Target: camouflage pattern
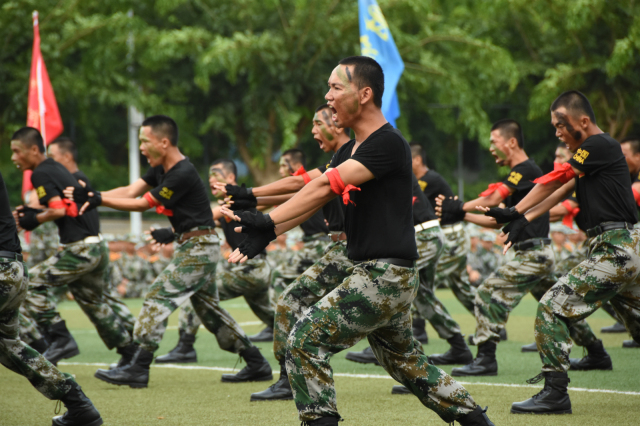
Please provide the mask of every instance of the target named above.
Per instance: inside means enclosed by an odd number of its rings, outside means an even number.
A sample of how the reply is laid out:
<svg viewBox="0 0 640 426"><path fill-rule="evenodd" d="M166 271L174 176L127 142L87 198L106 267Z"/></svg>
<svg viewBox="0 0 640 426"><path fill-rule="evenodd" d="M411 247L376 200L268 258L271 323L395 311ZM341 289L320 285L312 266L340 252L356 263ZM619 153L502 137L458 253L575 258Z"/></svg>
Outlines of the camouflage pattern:
<svg viewBox="0 0 640 426"><path fill-rule="evenodd" d="M475 252L469 252L468 257L468 264L479 273L481 277L477 285L483 282L488 278L490 274L497 270L499 266L499 256L493 251L487 250L479 244Z"/></svg>
<svg viewBox="0 0 640 426"><path fill-rule="evenodd" d="M253 258L242 264L230 264L226 262L229 266L222 268L216 273L216 283L220 300L223 301L243 296L245 300L255 315L268 326L272 327L274 323L275 310L269 295L269 288L270 266L265 258ZM181 309L179 318L180 324L180 329L190 334L196 334L199 326L201 324L190 303L185 303Z"/></svg>
<svg viewBox="0 0 640 426"><path fill-rule="evenodd" d="M340 417L337 410L336 396L330 363L331 356L351 347L366 336L376 357L385 369L394 379L408 387L425 406L433 410L445 421L451 422L471 412L477 405L466 390L445 372L428 363L428 358L417 349L417 344L412 336L410 312L411 304L418 291L419 283L417 270L413 268L404 268L375 261L362 262L350 270L350 276L318 302L307 310L301 320L296 323L287 341L286 366L300 420L309 422L321 417Z"/></svg>
<svg viewBox="0 0 640 426"><path fill-rule="evenodd" d="M572 253L562 259L557 261L556 266L556 276L559 278L564 275L565 275L570 271L576 266L587 258L588 252L588 247L586 241L582 246L576 247Z"/></svg>
<svg viewBox="0 0 640 426"><path fill-rule="evenodd" d="M133 298L144 297L149 287L157 275L153 267L149 261L137 253L130 254L124 251L118 262L122 272L123 277L127 279L126 298Z"/></svg>
<svg viewBox="0 0 640 426"><path fill-rule="evenodd" d="M155 255L151 257L150 256L149 261L153 273L153 277L152 282L168 265L171 261L171 259L160 255Z"/></svg>
<svg viewBox="0 0 640 426"><path fill-rule="evenodd" d="M287 339L297 321L301 319L306 311L339 285L350 275L350 271L354 264L347 256L346 241L339 241L331 244L324 255L294 281L291 285L286 288L278 300L275 317L274 330L274 354L279 363L284 362L287 346Z"/></svg>
<svg viewBox="0 0 640 426"><path fill-rule="evenodd" d="M273 301L274 305L281 294L297 277L310 267L323 256L328 247L331 243L330 237L322 232L308 237L303 237L303 248L296 251L290 251L283 262L276 265L272 270L271 283Z"/></svg>
<svg viewBox="0 0 640 426"><path fill-rule="evenodd" d="M24 306L21 305L19 309L19 331L20 339L26 343L30 344L38 340L42 339L43 336L37 327L36 321L31 317L29 313Z"/></svg>
<svg viewBox="0 0 640 426"><path fill-rule="evenodd" d="M221 349L231 352L238 353L252 346L245 333L228 312L220 307L215 275L220 253L219 239L216 235L210 234L192 237L177 247L173 258L169 264L161 273L150 287L135 325L134 334L135 341L144 349L154 353L157 349L167 326L167 320L171 313L189 299L195 311L206 328L215 335Z"/></svg>
<svg viewBox="0 0 640 426"><path fill-rule="evenodd" d="M35 350L19 339L19 308L27 293L28 281L25 275L26 265L21 262L0 258L0 363L12 371L27 378L35 388L47 398L53 400L60 400L71 388L65 381L72 377L62 373Z"/></svg>
<svg viewBox="0 0 640 426"><path fill-rule="evenodd" d="M39 327L46 328L62 320L48 287L67 285L75 300L94 325L106 346L110 349L130 345L132 329L130 325L131 315L125 305L118 301L118 306L114 308L115 300L108 297L108 288L104 280L109 258L107 244L104 242L88 244L81 242L66 245L63 250L31 270L29 276L30 284L29 293L25 301L25 306L31 317L35 319Z"/></svg>
<svg viewBox="0 0 640 426"><path fill-rule="evenodd" d="M445 238L440 227L436 226L416 233L416 241L419 257L416 263L416 269L418 269L419 281L419 289L413 303L420 317L428 320L441 339L448 339L461 332L458 324L453 319L444 306L437 298L435 294L435 284L436 266L444 248L443 242Z"/></svg>
<svg viewBox="0 0 640 426"><path fill-rule="evenodd" d="M29 246L27 265L30 269L31 268L56 254L60 245L59 242L58 229L54 222L44 222L32 231L31 230Z"/></svg>
<svg viewBox="0 0 640 426"><path fill-rule="evenodd" d="M515 250L515 257L497 270L478 288L475 303L475 312L477 324L474 339L477 345L489 341L500 342L499 333L505 326L510 312L519 304L520 300L543 280L551 282L554 278L553 273L555 261L553 249L550 245L544 245L525 250Z"/></svg>
<svg viewBox="0 0 640 426"><path fill-rule="evenodd" d="M576 266L567 274L561 277L540 301L535 322L535 335L543 366L542 371L551 371L566 372L569 367L569 353L572 347L568 326L587 317L609 300L635 341L640 343L640 284L638 280L640 273L640 230L629 231L625 229L607 231L588 240L589 253L588 258Z"/></svg>
<svg viewBox="0 0 640 426"><path fill-rule="evenodd" d="M469 252L469 240L466 235L464 228L460 230L454 230L454 225L445 225L443 228L445 238L444 245L444 250L438 262L436 273L436 288L442 285L444 285L451 289L455 296L470 313L474 314L474 301L476 293L476 288L470 285L467 269L467 256Z"/></svg>

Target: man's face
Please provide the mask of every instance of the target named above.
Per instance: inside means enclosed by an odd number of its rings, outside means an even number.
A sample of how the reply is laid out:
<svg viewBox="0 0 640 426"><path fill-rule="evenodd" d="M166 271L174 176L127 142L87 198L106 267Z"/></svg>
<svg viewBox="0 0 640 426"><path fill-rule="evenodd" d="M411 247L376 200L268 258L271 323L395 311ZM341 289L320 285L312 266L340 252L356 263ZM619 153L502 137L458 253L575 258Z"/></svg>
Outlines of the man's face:
<svg viewBox="0 0 640 426"><path fill-rule="evenodd" d="M63 152L63 151L59 149L59 144L52 144L47 148L48 156L57 162L68 168L72 161L71 154L67 152Z"/></svg>
<svg viewBox="0 0 640 426"><path fill-rule="evenodd" d="M564 233L555 231L550 233L551 239L553 240L556 245L561 246L566 242L566 236Z"/></svg>
<svg viewBox="0 0 640 426"><path fill-rule="evenodd" d="M283 156L280 158L279 165L279 173L282 178L284 178L292 175L295 171L295 170L292 171L290 160L288 156Z"/></svg>
<svg viewBox="0 0 640 426"><path fill-rule="evenodd" d="M622 152L624 156L631 174L635 174L640 172L640 153L634 153L631 147L631 143L622 143L621 146Z"/></svg>
<svg viewBox="0 0 640 426"><path fill-rule="evenodd" d="M163 139L154 134L150 126L142 126L139 131L140 149L141 153L146 157L150 166L155 167L161 164L166 150L165 148L166 142L163 142Z"/></svg>
<svg viewBox="0 0 640 426"><path fill-rule="evenodd" d="M570 159L572 155L570 151L566 148L564 148L558 147L555 152L555 157L554 162L559 164L563 164L566 163Z"/></svg>
<svg viewBox="0 0 640 426"><path fill-rule="evenodd" d="M417 176L418 172L419 174L421 169L423 165L422 157L421 159L420 155L416 155L412 157L412 170L414 174L417 178L422 176Z"/></svg>
<svg viewBox="0 0 640 426"><path fill-rule="evenodd" d="M314 138L318 143L320 148L325 152L330 152L335 151L336 139L336 128L331 118L332 112L330 108L325 108L316 112L313 118L313 126L311 132Z"/></svg>
<svg viewBox="0 0 640 426"><path fill-rule="evenodd" d="M332 121L340 128L351 127L352 122L357 118L360 108L360 94L353 77L354 66L338 65L332 72L328 82L329 90L325 96L328 104L331 107L333 115L331 117Z"/></svg>
<svg viewBox="0 0 640 426"><path fill-rule="evenodd" d="M565 107L560 107L551 113L551 121L556 130L556 135L561 141L565 143L571 152L576 152L577 150L584 140L584 133L581 129L579 120L569 114L568 113Z"/></svg>
<svg viewBox="0 0 640 426"><path fill-rule="evenodd" d="M508 141L501 133L500 129L496 129L490 132L490 147L489 149L491 154L495 159L495 163L500 166L504 165L511 151Z"/></svg>
<svg viewBox="0 0 640 426"><path fill-rule="evenodd" d="M226 195L224 193L215 189L214 186L216 183L235 184L235 178L233 177L233 173L228 173L224 170L220 164L213 164L209 170L209 181L211 190L213 195L217 198L222 198Z"/></svg>
<svg viewBox="0 0 640 426"><path fill-rule="evenodd" d="M24 144L18 140L11 140L11 148L12 154L11 159L18 169L19 168L23 170L32 170L36 153L38 150L36 146L28 146Z"/></svg>

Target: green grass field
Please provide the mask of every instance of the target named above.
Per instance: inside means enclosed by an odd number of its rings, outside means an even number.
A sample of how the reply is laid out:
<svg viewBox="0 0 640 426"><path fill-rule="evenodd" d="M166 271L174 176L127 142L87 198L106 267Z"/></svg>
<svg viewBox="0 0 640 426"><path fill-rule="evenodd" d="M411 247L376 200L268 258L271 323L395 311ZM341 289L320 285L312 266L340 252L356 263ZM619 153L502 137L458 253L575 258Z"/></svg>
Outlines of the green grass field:
<svg viewBox="0 0 640 426"><path fill-rule="evenodd" d="M149 388L136 390L111 385L93 378L94 370L119 359L115 351L108 351L86 317L74 302L66 302L59 307L79 345L81 354L59 365L62 370L76 375L78 381L100 411L107 425L155 425L159 426L216 425L300 425L293 401L249 403L249 393L264 390L271 382L228 384L220 382L220 376L234 367L239 357L219 349L213 335L201 327L196 344L199 362L184 368L165 366L152 366ZM591 326L602 339L614 362L613 372L571 372L570 392L574 414L562 416L513 415L509 413L511 402L525 399L538 392L542 385L530 386L524 382L540 372L540 360L536 353L520 353L520 345L533 342L533 324L536 302L529 295L512 314L507 327L509 339L498 346L499 375L495 377L466 378L462 381L480 406L489 406L489 415L496 425L625 425L640 424L640 383L638 379L640 350L621 348L622 341L629 337L625 334L600 334L599 329L613 322L607 314L599 311L588 319ZM343 351L332 359L338 396L338 407L346 425L411 425L444 424L434 413L424 407L411 395L390 395L391 388L395 383L380 367L355 363L345 360ZM48 425L54 413L55 402L44 399L24 378L4 369L0 369L0 426ZM263 328L241 298L222 303L250 335ZM446 289L437 294L463 328L463 333L473 333L475 321ZM169 320L169 328L156 355L161 355L172 349L177 341L177 312ZM429 326L430 343L424 347L427 353L440 353L448 347ZM263 352L277 371L271 344L259 344ZM141 300L127 300L136 316L141 306ZM367 345L363 340L353 350L362 350ZM574 349L574 357L582 357L582 349ZM449 373L452 367L444 367Z"/></svg>

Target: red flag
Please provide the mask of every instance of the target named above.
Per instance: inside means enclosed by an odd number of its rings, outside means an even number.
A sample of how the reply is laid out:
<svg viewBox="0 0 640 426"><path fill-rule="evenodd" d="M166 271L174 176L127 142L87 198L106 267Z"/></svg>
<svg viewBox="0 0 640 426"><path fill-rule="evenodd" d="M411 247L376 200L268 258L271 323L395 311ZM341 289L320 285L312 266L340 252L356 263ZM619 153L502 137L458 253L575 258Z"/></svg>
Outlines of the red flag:
<svg viewBox="0 0 640 426"><path fill-rule="evenodd" d="M58 108L53 90L40 49L40 40L38 16L38 12L34 10L33 15L34 43L33 41L32 61L29 85L27 121L27 126L34 127L40 131L44 139L45 147L53 140L61 134L63 130L63 123ZM23 196L28 191L32 189L31 180L31 171L24 171L23 176Z"/></svg>

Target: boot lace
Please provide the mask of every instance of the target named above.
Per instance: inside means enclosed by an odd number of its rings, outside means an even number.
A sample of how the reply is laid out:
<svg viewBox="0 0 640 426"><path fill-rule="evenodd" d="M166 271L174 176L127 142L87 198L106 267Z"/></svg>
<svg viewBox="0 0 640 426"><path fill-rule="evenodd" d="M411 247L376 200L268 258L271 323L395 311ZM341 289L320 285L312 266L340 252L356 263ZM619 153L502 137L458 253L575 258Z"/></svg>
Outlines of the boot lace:
<svg viewBox="0 0 640 426"><path fill-rule="evenodd" d="M235 371L238 364L241 363L242 363L243 359L242 356L239 355L238 360L237 358L235 365L234 363L233 371Z"/></svg>
<svg viewBox="0 0 640 426"><path fill-rule="evenodd" d="M62 402L61 400L57 400L56 405L54 409L54 414L57 415L60 413L62 406Z"/></svg>
<svg viewBox="0 0 640 426"><path fill-rule="evenodd" d="M543 373L541 373L536 376L525 381L529 384L536 384L543 380L544 378ZM546 390L547 387L546 382L541 391L540 391L531 398L536 399Z"/></svg>

